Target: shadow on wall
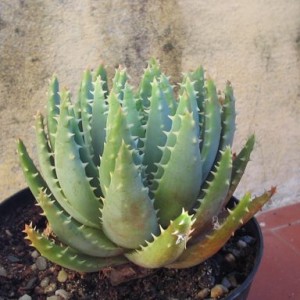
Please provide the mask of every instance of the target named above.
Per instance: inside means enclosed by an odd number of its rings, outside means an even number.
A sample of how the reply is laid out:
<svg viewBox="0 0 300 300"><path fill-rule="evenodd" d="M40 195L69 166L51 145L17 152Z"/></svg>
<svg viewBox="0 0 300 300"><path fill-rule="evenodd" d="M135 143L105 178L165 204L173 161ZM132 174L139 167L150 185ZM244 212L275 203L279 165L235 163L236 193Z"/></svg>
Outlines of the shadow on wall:
<svg viewBox="0 0 300 300"><path fill-rule="evenodd" d="M171 0L159 1L130 1L123 3L121 8L119 1L109 1L104 6L95 1L91 13L99 22L100 35L104 37L103 44L105 47L101 53L101 57L105 63L110 62L117 67L119 63L124 64L128 69L129 73L132 77L132 84L137 85L137 79L151 56L159 58L163 69L168 69L168 74L172 76L172 81L176 81L180 75L183 49L185 42L185 31L177 1Z"/></svg>
<svg viewBox="0 0 300 300"><path fill-rule="evenodd" d="M30 6L20 0L17 4L12 1L0 5L0 11L5 15L1 9L8 11L13 22L8 18L0 18L0 38L1 42L0 49L0 80L3 85L0 92L6 95L6 101L1 97L1 102L0 111L10 105L8 100L11 96L14 106L10 108L27 109L29 104L29 100L33 93L44 86L45 79L51 75L46 73L45 58L45 52L41 46L44 42L43 32L41 32L41 28L46 19L45 7L37 2L31 1ZM13 114L16 116L19 114Z"/></svg>

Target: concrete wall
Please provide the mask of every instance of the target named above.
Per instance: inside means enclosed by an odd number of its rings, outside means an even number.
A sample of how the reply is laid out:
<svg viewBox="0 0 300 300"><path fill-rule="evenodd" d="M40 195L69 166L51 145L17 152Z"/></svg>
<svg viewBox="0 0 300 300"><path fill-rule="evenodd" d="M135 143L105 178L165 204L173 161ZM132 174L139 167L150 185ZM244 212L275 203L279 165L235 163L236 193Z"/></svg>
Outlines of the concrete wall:
<svg viewBox="0 0 300 300"><path fill-rule="evenodd" d="M278 193L272 205L280 205L300 200L300 120L300 0L234 0L220 1L188 0L132 1L60 0L53 1L37 0L1 0L0 6L0 201L24 187L25 183L15 153L16 138L20 137L25 141L31 153L35 156L34 133L31 127L35 112L44 110L48 80L53 72L57 74L62 84L71 88L75 93L83 70L87 67L96 67L102 60L108 65L110 74L119 63L127 66L134 84L150 56L159 56L163 69L177 81L182 71L187 71L203 64L222 90L226 79L233 83L237 100L238 126L234 148L238 151L248 134L255 132L258 140L255 152L239 191L248 190L258 193L273 184L278 184Z"/></svg>

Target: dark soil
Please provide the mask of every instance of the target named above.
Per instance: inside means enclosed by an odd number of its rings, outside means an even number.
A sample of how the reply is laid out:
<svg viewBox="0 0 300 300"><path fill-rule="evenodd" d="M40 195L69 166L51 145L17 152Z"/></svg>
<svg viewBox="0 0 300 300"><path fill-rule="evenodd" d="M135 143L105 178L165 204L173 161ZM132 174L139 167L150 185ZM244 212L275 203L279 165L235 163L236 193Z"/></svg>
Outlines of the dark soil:
<svg viewBox="0 0 300 300"><path fill-rule="evenodd" d="M255 241L244 228L237 232L220 252L205 262L195 267L181 270L163 269L158 270L147 277L133 280L113 287L107 276L110 270L101 271L97 273L80 274L66 269L68 276L66 282L59 282L57 278L59 272L62 268L48 261L46 269L42 271L34 267L36 258L32 258L33 249L24 238L24 224L32 222L39 228L44 228L46 221L40 214L40 208L32 205L33 201L24 201L20 198L20 204L9 212L0 208L0 270L2 267L2 277L0 274L0 299L17 299L25 294L29 295L34 299L45 299L55 294L56 291L62 289L67 292L64 297L56 299L105 299L114 300L119 299L146 300L153 299L157 300L164 299L204 299L202 294L208 294L207 299L211 298L210 291L215 285L223 283L230 290L242 283L253 267L256 248L248 245L255 245ZM49 283L44 286L40 284L46 277ZM246 241L247 245L241 241Z"/></svg>

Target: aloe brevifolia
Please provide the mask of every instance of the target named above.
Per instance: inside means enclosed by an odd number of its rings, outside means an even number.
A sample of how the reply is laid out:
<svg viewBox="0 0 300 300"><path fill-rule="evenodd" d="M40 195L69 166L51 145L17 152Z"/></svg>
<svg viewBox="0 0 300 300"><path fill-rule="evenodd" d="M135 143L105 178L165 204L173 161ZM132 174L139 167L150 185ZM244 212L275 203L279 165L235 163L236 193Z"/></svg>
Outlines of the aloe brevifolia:
<svg viewBox="0 0 300 300"><path fill-rule="evenodd" d="M35 166L22 141L18 142L18 152L27 183L49 222L52 232L51 238L37 231L30 225L26 225L25 232L32 245L51 261L76 271L91 272L106 267L130 262L146 268L187 268L198 264L217 252L226 242L236 229L249 220L275 192L274 188L253 200L248 192L232 210L226 209L226 205L242 177L254 145L254 136L250 136L240 153L233 155L231 148L235 127L235 102L231 83L227 83L223 94L218 93L212 79L206 78L202 67L184 75L176 96L168 77L163 74L157 61L152 59L143 74L139 87L136 92L129 83L125 68L117 69L109 90L105 68L101 66L94 72L88 71L84 73L76 103L71 102L70 92L66 90L59 91L58 80L54 76L50 85L46 119L39 113L36 118L36 130L37 150L40 169Z"/></svg>

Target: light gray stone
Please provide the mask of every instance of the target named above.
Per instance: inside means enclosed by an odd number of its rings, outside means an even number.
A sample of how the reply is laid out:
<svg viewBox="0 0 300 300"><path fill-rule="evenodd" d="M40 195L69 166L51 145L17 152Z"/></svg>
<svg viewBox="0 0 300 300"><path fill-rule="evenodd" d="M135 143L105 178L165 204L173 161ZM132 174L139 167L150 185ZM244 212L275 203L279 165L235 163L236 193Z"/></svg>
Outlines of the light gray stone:
<svg viewBox="0 0 300 300"><path fill-rule="evenodd" d="M4 267L0 265L0 276L6 277L7 275L7 271Z"/></svg>
<svg viewBox="0 0 300 300"><path fill-rule="evenodd" d="M31 295L25 294L18 299L19 300L30 300L33 298L30 296Z"/></svg>
<svg viewBox="0 0 300 300"><path fill-rule="evenodd" d="M55 295L61 297L63 299L67 300L71 298L71 294L66 291L63 289L59 289L55 291Z"/></svg>
<svg viewBox="0 0 300 300"><path fill-rule="evenodd" d="M36 263L37 268L42 271L43 269L44 271L47 267L47 261L44 257L40 256L36 259L35 265Z"/></svg>

